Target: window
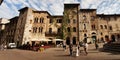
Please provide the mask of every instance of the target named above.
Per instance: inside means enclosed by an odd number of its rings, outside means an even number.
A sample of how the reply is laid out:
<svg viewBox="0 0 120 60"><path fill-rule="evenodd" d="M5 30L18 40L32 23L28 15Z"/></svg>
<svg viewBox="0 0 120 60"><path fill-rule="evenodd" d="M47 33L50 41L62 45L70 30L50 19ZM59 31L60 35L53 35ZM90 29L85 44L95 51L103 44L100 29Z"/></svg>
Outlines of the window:
<svg viewBox="0 0 120 60"><path fill-rule="evenodd" d="M76 22L76 20L74 18L73 21L74 25Z"/></svg>
<svg viewBox="0 0 120 60"><path fill-rule="evenodd" d="M33 33L37 33L37 27L33 27Z"/></svg>
<svg viewBox="0 0 120 60"><path fill-rule="evenodd" d="M71 43L70 38L71 37L67 37L66 40L66 44L69 45L70 45L70 41Z"/></svg>
<svg viewBox="0 0 120 60"><path fill-rule="evenodd" d="M49 23L52 23L53 22L51 18L49 21Z"/></svg>
<svg viewBox="0 0 120 60"><path fill-rule="evenodd" d="M32 22L32 20L30 20L30 25Z"/></svg>
<svg viewBox="0 0 120 60"><path fill-rule="evenodd" d="M57 23L62 23L62 19L57 19Z"/></svg>
<svg viewBox="0 0 120 60"><path fill-rule="evenodd" d="M68 26L67 31L70 32L70 27L69 28Z"/></svg>
<svg viewBox="0 0 120 60"><path fill-rule="evenodd" d="M34 23L38 23L38 18L36 16L34 19Z"/></svg>
<svg viewBox="0 0 120 60"><path fill-rule="evenodd" d="M61 29L59 27L57 31L59 34L61 31Z"/></svg>
<svg viewBox="0 0 120 60"><path fill-rule="evenodd" d="M103 35L102 31L100 34Z"/></svg>
<svg viewBox="0 0 120 60"><path fill-rule="evenodd" d="M107 25L104 25L105 29L107 29Z"/></svg>
<svg viewBox="0 0 120 60"><path fill-rule="evenodd" d="M49 33L52 33L52 28L49 28Z"/></svg>
<svg viewBox="0 0 120 60"><path fill-rule="evenodd" d="M73 27L73 32L76 32L76 27Z"/></svg>
<svg viewBox="0 0 120 60"><path fill-rule="evenodd" d="M70 19L68 19L67 22L70 23Z"/></svg>
<svg viewBox="0 0 120 60"><path fill-rule="evenodd" d="M84 29L86 29L86 24L84 24Z"/></svg>
<svg viewBox="0 0 120 60"><path fill-rule="evenodd" d="M109 26L109 29L112 30L112 26Z"/></svg>
<svg viewBox="0 0 120 60"><path fill-rule="evenodd" d="M96 18L93 16L91 16L91 20L94 20Z"/></svg>
<svg viewBox="0 0 120 60"><path fill-rule="evenodd" d="M95 25L92 25L92 30L95 30Z"/></svg>
<svg viewBox="0 0 120 60"><path fill-rule="evenodd" d="M75 46L76 42L76 37L73 37L73 43Z"/></svg>
<svg viewBox="0 0 120 60"><path fill-rule="evenodd" d="M44 23L44 18L42 16L40 19L40 23Z"/></svg>
<svg viewBox="0 0 120 60"><path fill-rule="evenodd" d="M101 29L103 29L103 25L100 25Z"/></svg>
<svg viewBox="0 0 120 60"><path fill-rule="evenodd" d="M83 14L83 20L87 19L86 18L85 14L84 16Z"/></svg>
<svg viewBox="0 0 120 60"><path fill-rule="evenodd" d="M42 33L43 31L43 27L39 27L39 33Z"/></svg>

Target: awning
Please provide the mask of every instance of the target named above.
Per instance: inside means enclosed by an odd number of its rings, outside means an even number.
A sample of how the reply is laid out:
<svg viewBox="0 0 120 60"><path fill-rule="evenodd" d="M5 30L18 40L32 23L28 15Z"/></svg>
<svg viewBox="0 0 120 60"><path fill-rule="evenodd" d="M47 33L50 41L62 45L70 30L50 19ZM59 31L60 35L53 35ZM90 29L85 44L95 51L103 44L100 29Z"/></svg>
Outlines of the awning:
<svg viewBox="0 0 120 60"><path fill-rule="evenodd" d="M30 41L52 41L49 39L33 39Z"/></svg>
<svg viewBox="0 0 120 60"><path fill-rule="evenodd" d="M59 39L53 39L53 41L63 41L65 40Z"/></svg>

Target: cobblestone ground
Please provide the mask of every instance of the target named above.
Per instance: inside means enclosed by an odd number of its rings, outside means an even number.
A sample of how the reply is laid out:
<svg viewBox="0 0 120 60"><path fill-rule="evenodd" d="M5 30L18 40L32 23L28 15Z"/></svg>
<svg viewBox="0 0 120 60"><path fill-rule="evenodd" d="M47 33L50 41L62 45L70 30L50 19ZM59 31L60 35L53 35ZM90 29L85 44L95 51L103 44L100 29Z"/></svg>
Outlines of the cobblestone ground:
<svg viewBox="0 0 120 60"><path fill-rule="evenodd" d="M83 51L81 52L83 53L80 53L78 57L73 56L69 56L69 52L67 51L63 51L63 49L61 48L50 48L42 52L37 52L24 50L14 49L9 49L4 51L0 51L0 60L120 60L120 53L116 52L102 52L98 50L95 50L94 45L92 44L90 45L89 46L88 54L87 57ZM100 48L102 45L101 43ZM80 49L82 50L82 48Z"/></svg>

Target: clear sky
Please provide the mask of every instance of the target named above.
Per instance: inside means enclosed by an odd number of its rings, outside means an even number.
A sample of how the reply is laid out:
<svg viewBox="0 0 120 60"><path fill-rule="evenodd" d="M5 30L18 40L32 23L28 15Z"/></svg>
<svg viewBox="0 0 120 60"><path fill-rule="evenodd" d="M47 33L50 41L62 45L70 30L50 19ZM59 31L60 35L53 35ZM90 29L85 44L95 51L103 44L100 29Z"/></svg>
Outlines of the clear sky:
<svg viewBox="0 0 120 60"><path fill-rule="evenodd" d="M102 13L107 14L120 14L120 0L4 0L0 7L0 18L7 18L9 19L19 15L19 11L18 10L24 7L28 7L33 8L40 11L43 10L47 11L52 15L62 15L63 11L64 3L74 3L79 2L80 4L80 8L83 9L97 9L97 14L104 14Z"/></svg>

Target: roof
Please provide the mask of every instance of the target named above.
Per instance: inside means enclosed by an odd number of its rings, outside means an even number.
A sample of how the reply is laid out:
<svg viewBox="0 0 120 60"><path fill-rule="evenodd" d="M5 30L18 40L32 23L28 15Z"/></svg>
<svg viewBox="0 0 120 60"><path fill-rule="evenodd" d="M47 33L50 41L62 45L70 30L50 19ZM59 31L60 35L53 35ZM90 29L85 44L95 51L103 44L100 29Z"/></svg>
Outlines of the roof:
<svg viewBox="0 0 120 60"><path fill-rule="evenodd" d="M80 9L80 11L96 11L96 9Z"/></svg>
<svg viewBox="0 0 120 60"><path fill-rule="evenodd" d="M28 7L25 7L23 8L17 11L20 11L28 9Z"/></svg>
<svg viewBox="0 0 120 60"><path fill-rule="evenodd" d="M97 14L97 16L120 16L120 14Z"/></svg>
<svg viewBox="0 0 120 60"><path fill-rule="evenodd" d="M64 3L64 5L80 5L80 3Z"/></svg>
<svg viewBox="0 0 120 60"><path fill-rule="evenodd" d="M58 17L63 18L63 15L53 15L50 17Z"/></svg>
<svg viewBox="0 0 120 60"><path fill-rule="evenodd" d="M46 13L50 15L51 17L51 14L47 11L32 11L35 13Z"/></svg>

